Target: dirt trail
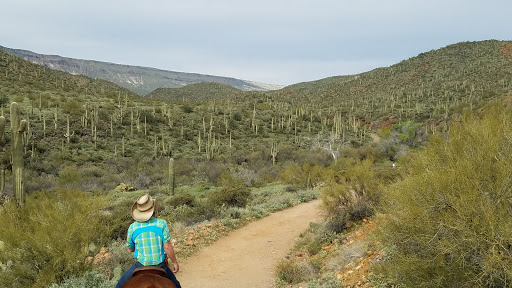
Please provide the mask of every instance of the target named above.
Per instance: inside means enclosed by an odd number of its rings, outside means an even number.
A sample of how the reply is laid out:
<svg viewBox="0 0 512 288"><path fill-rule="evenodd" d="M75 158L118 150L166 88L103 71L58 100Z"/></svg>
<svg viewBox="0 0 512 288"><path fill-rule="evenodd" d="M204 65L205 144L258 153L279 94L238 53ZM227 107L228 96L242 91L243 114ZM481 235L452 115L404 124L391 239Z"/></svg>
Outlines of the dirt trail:
<svg viewBox="0 0 512 288"><path fill-rule="evenodd" d="M257 288L268 288L275 287L274 267L290 250L294 244L294 240L299 234L307 229L310 222L320 222L322 218L319 209L320 200L314 200L273 214L234 231L225 237L200 251L193 256L180 262L180 272L176 276L184 288L206 287L211 288L221 287L246 288L252 287Z"/></svg>

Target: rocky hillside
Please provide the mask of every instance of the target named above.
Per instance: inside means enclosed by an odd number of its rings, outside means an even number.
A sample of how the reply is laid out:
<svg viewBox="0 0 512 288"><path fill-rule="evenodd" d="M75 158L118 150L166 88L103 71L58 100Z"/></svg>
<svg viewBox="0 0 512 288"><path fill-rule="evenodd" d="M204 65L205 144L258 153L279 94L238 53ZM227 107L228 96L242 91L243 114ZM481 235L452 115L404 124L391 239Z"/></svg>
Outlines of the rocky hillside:
<svg viewBox="0 0 512 288"><path fill-rule="evenodd" d="M263 91L283 88L280 86L243 80L233 78L191 73L177 72L145 67L124 65L96 61L68 58L55 55L44 55L25 50L13 49L0 46L0 49L34 63L65 72L76 75L83 75L91 78L102 79L115 83L132 91L142 96L144 96L158 88L175 88L182 87L188 84L203 82L212 82L226 84L242 90L253 91Z"/></svg>

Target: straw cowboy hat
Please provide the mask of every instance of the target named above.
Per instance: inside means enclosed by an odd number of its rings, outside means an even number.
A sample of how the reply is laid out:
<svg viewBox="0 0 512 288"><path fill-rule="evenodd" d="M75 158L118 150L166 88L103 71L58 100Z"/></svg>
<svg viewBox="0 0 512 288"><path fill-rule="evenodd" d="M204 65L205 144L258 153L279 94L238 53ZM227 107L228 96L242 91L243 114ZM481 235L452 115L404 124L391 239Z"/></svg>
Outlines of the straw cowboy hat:
<svg viewBox="0 0 512 288"><path fill-rule="evenodd" d="M133 205L131 210L131 214L134 220L138 221L139 222L145 222L149 220L153 214L155 210L156 203L154 199L148 194L146 193L138 198L136 202Z"/></svg>

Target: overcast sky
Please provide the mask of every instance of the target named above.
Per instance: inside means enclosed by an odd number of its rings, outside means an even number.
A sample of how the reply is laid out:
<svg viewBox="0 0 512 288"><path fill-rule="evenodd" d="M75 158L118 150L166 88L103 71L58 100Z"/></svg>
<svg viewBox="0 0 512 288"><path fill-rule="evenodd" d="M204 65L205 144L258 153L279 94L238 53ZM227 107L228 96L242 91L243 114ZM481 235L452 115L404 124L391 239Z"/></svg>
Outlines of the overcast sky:
<svg viewBox="0 0 512 288"><path fill-rule="evenodd" d="M0 0L0 46L28 50L38 53L179 71L232 77L245 80L284 85L316 80L330 76L354 74L393 64L425 52L459 42L493 39L512 40L512 0L332 0L261 0L255 1L233 0L89 0L85 1L61 0Z"/></svg>

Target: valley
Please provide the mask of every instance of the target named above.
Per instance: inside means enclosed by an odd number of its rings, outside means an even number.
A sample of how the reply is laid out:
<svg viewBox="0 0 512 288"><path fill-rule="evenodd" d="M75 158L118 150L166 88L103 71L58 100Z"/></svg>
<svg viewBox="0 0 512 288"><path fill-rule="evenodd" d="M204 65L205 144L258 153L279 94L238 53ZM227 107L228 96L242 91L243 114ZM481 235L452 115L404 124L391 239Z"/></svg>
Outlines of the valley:
<svg viewBox="0 0 512 288"><path fill-rule="evenodd" d="M209 269L220 257L248 252L243 263L229 259L228 271L237 270L258 256L257 251L279 242L279 253L271 254L263 269L266 287L335 287L360 283L366 287L413 286L416 281L427 288L434 280L440 288L459 282L507 286L509 230L500 225L509 215L509 188L510 100L512 93L511 41L489 40L457 43L407 59L393 65L354 75L336 76L279 88L242 80L204 75L184 74L136 67L44 56L22 51L11 54L0 50L0 101L1 119L0 180L1 194L0 230L0 286L27 287L110 287L133 260L123 245L130 220L129 209L137 197L148 192L159 201L159 216L170 224L178 257L183 260L183 283L204 284L197 274ZM261 248L254 251L242 245L246 239L279 228L297 227L291 233L260 238ZM355 279L357 265L344 254L352 251L364 260L365 280ZM101 249L111 254L107 260L92 265L83 260L97 255ZM281 215L294 212L294 224L279 222ZM239 281L262 277L256 274L222 281ZM366 230L376 231L376 241L366 241ZM210 251L223 244L222 256ZM49 69L65 60L67 68ZM212 272L213 277L224 277L228 272ZM23 129L11 125L24 120ZM22 146L15 146L19 135L23 138ZM488 235L483 243L474 235ZM472 272L462 273L468 264ZM318 219L318 210L326 218Z"/></svg>

